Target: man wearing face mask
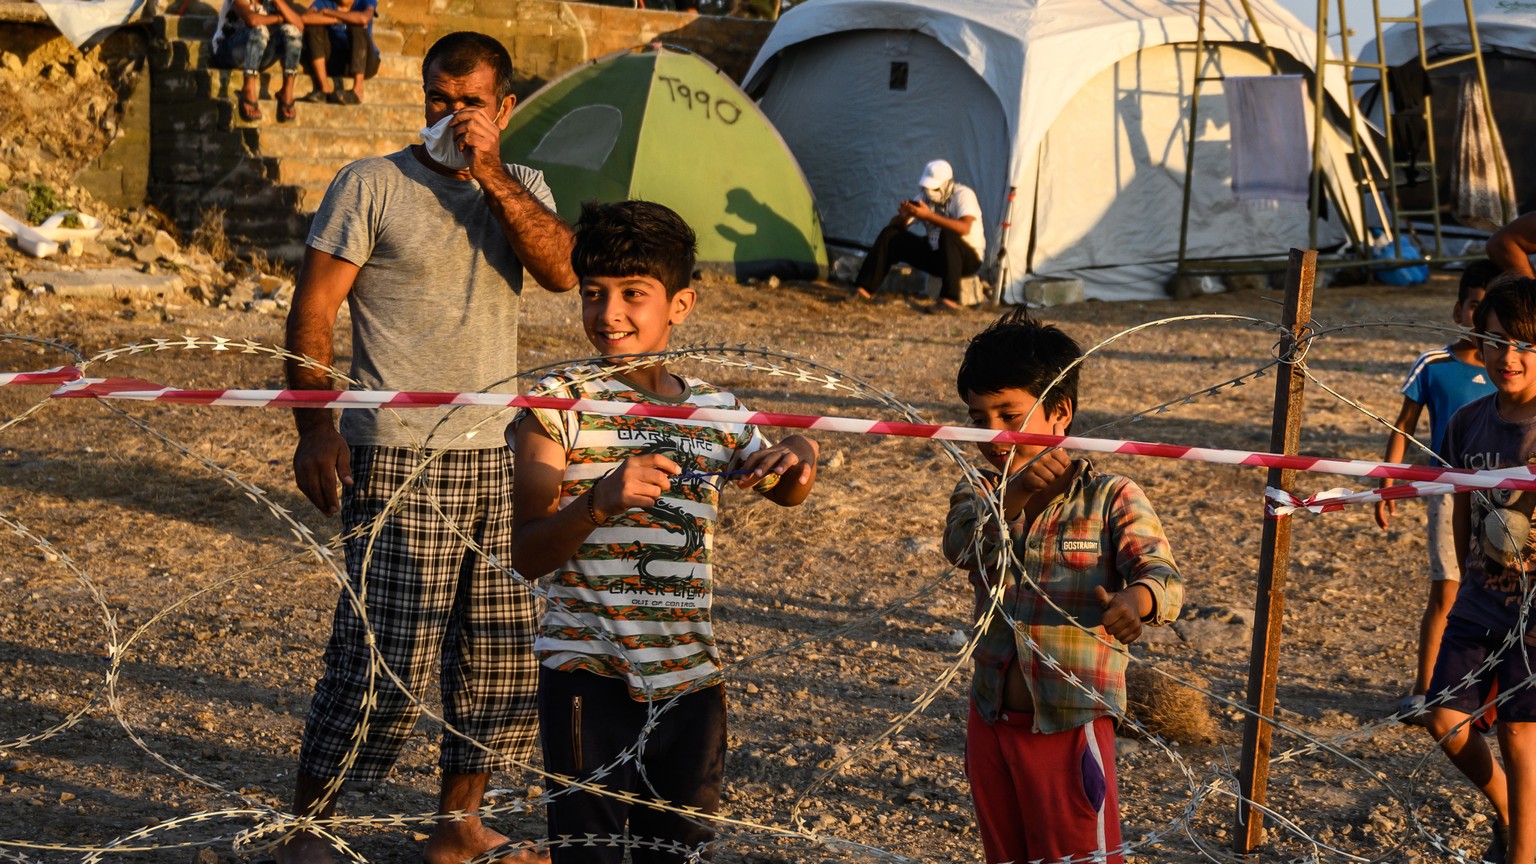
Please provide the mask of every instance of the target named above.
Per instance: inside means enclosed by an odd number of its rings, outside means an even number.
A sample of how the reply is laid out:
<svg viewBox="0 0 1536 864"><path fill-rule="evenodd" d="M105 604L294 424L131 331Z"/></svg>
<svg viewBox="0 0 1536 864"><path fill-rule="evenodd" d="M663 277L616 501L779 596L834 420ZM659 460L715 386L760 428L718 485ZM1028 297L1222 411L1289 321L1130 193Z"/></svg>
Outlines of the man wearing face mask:
<svg viewBox="0 0 1536 864"><path fill-rule="evenodd" d="M294 814L330 818L342 779L370 783L386 777L415 725L430 679L439 676L446 725L439 762L442 782L439 813L468 815L436 821L421 858L427 864L456 864L508 842L477 816L491 771L527 759L534 739L537 666L531 651L536 625L532 595L501 563L511 558L511 459L502 442L509 411L415 409L396 412L344 411L338 429L329 410L296 410L295 479L300 490L324 514L341 512L348 591L342 590L300 753ZM569 262L572 238L539 171L501 162L498 142L514 104L511 60L503 45L480 33L453 33L434 43L422 63L426 121L422 144L349 164L336 176L314 218L287 328L287 349L329 366L334 360L333 330L340 303L348 302L353 326L351 376L368 389L516 392L518 314L524 267L545 290L564 291L576 286ZM324 824L292 834L277 850L282 864L334 860ZM291 389L332 389L327 371L291 360L287 369ZM498 861L547 861L547 855L524 852Z"/></svg>
<svg viewBox="0 0 1536 864"><path fill-rule="evenodd" d="M877 238L855 280L855 292L861 299L871 299L895 262L903 262L943 280L940 296L931 311L952 311L960 309L960 288L962 279L979 271L985 248L985 239L977 196L971 188L955 182L951 164L943 159L928 162L919 180L919 196L900 203L896 214ZM907 229L918 224L924 232L920 237Z"/></svg>

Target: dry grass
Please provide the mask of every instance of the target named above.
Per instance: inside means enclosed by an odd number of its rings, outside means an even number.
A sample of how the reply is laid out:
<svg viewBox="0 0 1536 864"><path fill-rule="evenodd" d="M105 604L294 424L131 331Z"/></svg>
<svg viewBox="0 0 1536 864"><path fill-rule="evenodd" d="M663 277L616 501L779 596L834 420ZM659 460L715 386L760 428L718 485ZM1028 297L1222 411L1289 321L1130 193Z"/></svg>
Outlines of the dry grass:
<svg viewBox="0 0 1536 864"><path fill-rule="evenodd" d="M202 250L216 261L227 262L232 258L234 251L225 230L225 211L223 207L211 206L202 211L201 221L194 231L192 238L193 245Z"/></svg>
<svg viewBox="0 0 1536 864"><path fill-rule="evenodd" d="M1126 675L1128 713L1145 726L1148 731L1178 744L1206 744L1217 739L1218 728L1208 697L1195 688L1208 689L1209 682L1195 673L1181 674L1182 682L1175 682L1140 663L1132 663Z"/></svg>

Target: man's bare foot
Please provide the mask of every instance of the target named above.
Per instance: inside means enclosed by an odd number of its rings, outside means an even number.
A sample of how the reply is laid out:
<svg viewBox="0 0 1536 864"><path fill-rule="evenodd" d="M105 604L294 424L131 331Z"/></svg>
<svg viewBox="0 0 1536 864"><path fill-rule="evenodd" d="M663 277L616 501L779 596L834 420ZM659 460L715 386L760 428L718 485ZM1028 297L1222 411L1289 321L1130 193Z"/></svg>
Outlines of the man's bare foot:
<svg viewBox="0 0 1536 864"><path fill-rule="evenodd" d="M277 864L330 864L334 861L333 848L329 842L313 834L307 833L300 833L275 850L274 858Z"/></svg>
<svg viewBox="0 0 1536 864"><path fill-rule="evenodd" d="M424 849L422 859L425 864L459 864L510 842L510 838L485 826L478 817L472 816L459 821L442 821L438 823ZM548 851L530 849L497 859L497 864L549 864L550 858Z"/></svg>

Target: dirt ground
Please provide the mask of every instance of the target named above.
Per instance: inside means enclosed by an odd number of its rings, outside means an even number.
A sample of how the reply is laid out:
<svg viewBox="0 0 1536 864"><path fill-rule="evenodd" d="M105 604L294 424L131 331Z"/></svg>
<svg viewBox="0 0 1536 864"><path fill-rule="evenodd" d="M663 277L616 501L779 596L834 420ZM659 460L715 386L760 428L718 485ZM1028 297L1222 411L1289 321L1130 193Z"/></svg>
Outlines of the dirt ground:
<svg viewBox="0 0 1536 864"><path fill-rule="evenodd" d="M283 411L44 400L46 388L0 388L0 526L0 806L0 856L27 861L248 861L262 857L235 842L288 798L299 735L335 601L333 573L267 507L285 508L321 539L338 530L302 500L290 483L291 423ZM957 468L940 445L905 439L822 433L823 472L812 500L794 511L731 495L718 543L717 625L730 667L731 740L721 861L981 860L961 762L968 672L957 637L969 628L969 586L947 570L936 543ZM1414 501L1381 533L1366 509L1296 518L1280 672L1276 760L1270 777L1270 840L1257 860L1450 860L1443 845L1475 854L1487 843L1484 810L1419 729L1380 723L1409 685L1424 588L1423 507ZM1089 346L1154 319L1205 315L1112 340L1084 368L1077 434L1243 449L1267 445L1274 377L1180 401L1267 364L1277 336L1240 318L1279 319L1279 294L1257 291L1154 303L1090 303L1041 312ZM806 360L731 355L731 360L802 368L887 392L929 422L964 422L951 382L966 339L996 313L920 316L900 301L856 305L828 285L741 286L710 280L678 344L762 347ZM1096 464L1137 478L1165 521L1189 589L1184 622L1137 647L1135 654L1179 680L1204 681L1218 698L1243 698L1263 511L1261 470L1107 455ZM1238 710L1218 704L1212 741L1161 746L1125 729L1118 750L1125 832L1141 862L1228 860L1242 724ZM1319 293L1308 370L1343 396L1392 417L1406 364L1442 335L1414 326L1448 321L1455 285L1443 276L1426 288L1341 287ZM1 317L0 372L73 363L60 344L88 353L155 338L280 340L283 314L42 298ZM368 861L414 861L434 799L437 724L425 719L389 781L344 794L342 836ZM182 387L280 387L280 363L261 354L176 347L100 361L92 375L136 377ZM693 360L686 370L734 389L748 405L766 410L894 418L861 387ZM1385 435L1371 418L1309 384L1302 452L1376 459ZM529 292L520 337L525 369L587 355L572 298ZM496 827L517 838L543 835L538 764L496 778ZM1348 478L1302 475L1299 492L1364 484Z"/></svg>

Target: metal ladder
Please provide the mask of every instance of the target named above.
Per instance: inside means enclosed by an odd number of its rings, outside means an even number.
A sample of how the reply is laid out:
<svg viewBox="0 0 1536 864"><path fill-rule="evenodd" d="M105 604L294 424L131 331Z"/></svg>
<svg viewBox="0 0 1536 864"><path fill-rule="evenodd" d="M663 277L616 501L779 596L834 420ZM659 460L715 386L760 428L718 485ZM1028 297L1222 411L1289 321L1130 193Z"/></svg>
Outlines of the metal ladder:
<svg viewBox="0 0 1536 864"><path fill-rule="evenodd" d="M1377 52L1375 62L1349 59L1349 30L1344 0L1337 0L1342 59L1324 58L1329 5L1329 0L1318 0L1318 29L1320 65L1336 65L1342 67L1352 97L1349 106L1352 131L1358 129L1359 102L1353 98L1355 85L1371 81L1356 78L1356 70L1371 70L1375 73L1389 168L1386 179L1393 224L1386 224L1386 212L1376 200L1376 212L1383 217L1383 230L1390 243L1397 231L1414 234L1411 223L1414 217L1428 217L1432 225L1434 245L1433 259L1446 259L1439 185L1440 175L1435 144L1431 96L1425 95L1422 110L1426 133L1426 151L1431 207L1427 209L1407 209L1402 204L1400 170L1412 167L1412 163L1398 162L1392 122L1393 104L1383 37L1385 24L1410 24L1414 26L1418 49L1417 59L1425 73L1468 60L1474 61L1483 107L1488 117L1493 118L1491 102L1472 0L1463 0L1471 51L1432 60L1427 59L1421 0L1414 0L1412 16L1381 16L1380 0L1373 0L1372 6ZM1357 145L1355 155L1357 181L1372 177L1365 153ZM1499 174L1503 172L1503 152L1495 151ZM1311 235L1315 241L1316 217L1314 200ZM1361 194L1375 196L1374 183L1368 189L1361 187ZM1318 161L1318 152L1314 146L1314 167ZM1374 202L1365 199L1364 204L1368 209ZM1363 257L1369 257L1369 250L1363 250Z"/></svg>

